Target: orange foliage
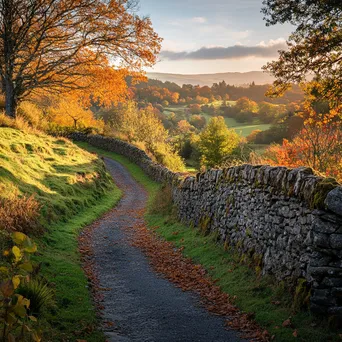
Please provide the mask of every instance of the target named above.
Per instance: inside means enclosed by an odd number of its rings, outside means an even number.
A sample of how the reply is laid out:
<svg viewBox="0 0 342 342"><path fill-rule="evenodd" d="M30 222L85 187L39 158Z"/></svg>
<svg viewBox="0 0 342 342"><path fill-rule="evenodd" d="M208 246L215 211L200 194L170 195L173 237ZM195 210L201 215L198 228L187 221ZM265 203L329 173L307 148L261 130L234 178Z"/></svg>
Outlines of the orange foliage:
<svg viewBox="0 0 342 342"><path fill-rule="evenodd" d="M71 97L58 100L55 105L49 108L49 120L54 123L60 126L65 127L72 127L76 129L78 128L91 127L102 129L104 125L103 122L94 118L94 114L88 109L84 109L76 100Z"/></svg>
<svg viewBox="0 0 342 342"><path fill-rule="evenodd" d="M178 122L177 126L178 130L181 134L185 134L190 133L193 128L189 122L185 120L182 120Z"/></svg>
<svg viewBox="0 0 342 342"><path fill-rule="evenodd" d="M160 48L161 38L153 31L151 19L137 16L136 2L129 0L49 0L19 1L6 1L1 8L0 19L7 24L0 29L0 53L4 56L1 67L9 72L1 74L6 98L6 113L11 116L15 116L18 103L32 94L68 93L77 90L77 96L87 103L90 96L107 105L121 100L128 94L124 78L129 74L142 72L143 68L152 66L155 62ZM12 46L7 50L5 46Z"/></svg>
<svg viewBox="0 0 342 342"><path fill-rule="evenodd" d="M341 111L342 107L331 110L325 114L317 113L311 106L306 106L306 111L300 114L305 118L304 124L304 128L296 135L292 141L284 140L282 145L272 145L266 152L266 158L265 162L275 165L282 165L290 167L309 166L315 170L336 178L342 181L342 140L341 117Z"/></svg>

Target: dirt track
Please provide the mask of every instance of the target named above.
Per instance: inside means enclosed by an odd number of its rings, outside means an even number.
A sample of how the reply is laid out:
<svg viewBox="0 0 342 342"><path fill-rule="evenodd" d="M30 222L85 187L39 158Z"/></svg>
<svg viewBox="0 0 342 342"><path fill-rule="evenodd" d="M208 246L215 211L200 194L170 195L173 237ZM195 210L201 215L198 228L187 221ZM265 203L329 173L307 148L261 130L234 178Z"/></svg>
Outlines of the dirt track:
<svg viewBox="0 0 342 342"><path fill-rule="evenodd" d="M96 275L93 280L95 300L101 313L105 332L109 341L121 341L190 342L201 341L206 342L241 341L236 332L224 329L225 319L211 314L201 305L198 296L189 292L184 292L167 280L153 271L146 256L137 248L130 243L134 231L133 227L144 223L141 213L145 208L147 197L145 190L136 182L125 168L116 161L106 158L105 162L118 187L122 189L124 194L117 207L98 220L92 228L84 233L91 237L89 244L92 251L91 256L84 257L85 262L91 264L92 272Z"/></svg>

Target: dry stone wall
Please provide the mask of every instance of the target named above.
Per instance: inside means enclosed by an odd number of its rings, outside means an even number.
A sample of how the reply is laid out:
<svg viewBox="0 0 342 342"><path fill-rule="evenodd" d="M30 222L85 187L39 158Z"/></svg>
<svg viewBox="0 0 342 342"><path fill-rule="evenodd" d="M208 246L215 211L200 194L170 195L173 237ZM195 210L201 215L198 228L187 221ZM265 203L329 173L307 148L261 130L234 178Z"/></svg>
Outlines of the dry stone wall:
<svg viewBox="0 0 342 342"><path fill-rule="evenodd" d="M342 187L331 180L315 176L310 168L288 169L284 167L277 167L244 165L221 170L210 170L195 177L182 178L180 174L174 173L162 166L153 162L146 153L123 141L96 135L72 135L73 139L85 141L94 146L121 154L138 165L154 180L169 184L172 188L174 202L178 209L179 218L185 223L197 227L206 233L215 232L221 241L242 255L253 259L262 274L271 274L280 280L296 285L299 279L305 279L311 287L311 308L314 313L335 315L342 318Z"/></svg>

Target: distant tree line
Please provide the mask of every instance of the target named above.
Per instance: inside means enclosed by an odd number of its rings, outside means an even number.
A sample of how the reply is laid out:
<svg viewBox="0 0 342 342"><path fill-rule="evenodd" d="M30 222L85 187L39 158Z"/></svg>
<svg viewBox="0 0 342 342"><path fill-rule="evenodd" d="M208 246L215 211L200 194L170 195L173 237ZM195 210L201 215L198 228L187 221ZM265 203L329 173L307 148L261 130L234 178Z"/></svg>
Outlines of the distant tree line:
<svg viewBox="0 0 342 342"><path fill-rule="evenodd" d="M246 97L256 102L269 102L275 104L285 104L293 102L297 102L303 100L303 93L298 85L294 85L286 92L282 98L271 98L264 95L270 87L269 85L255 85L254 82L247 87L230 85L223 81L218 83L214 83L211 87L187 84L179 85L169 81L164 82L157 80L150 79L146 82L143 82L136 85L131 84L130 79L128 81L132 95L137 102L142 101L154 104L161 104L166 107L170 105L199 104L203 105L217 101L227 100L235 101L242 97Z"/></svg>

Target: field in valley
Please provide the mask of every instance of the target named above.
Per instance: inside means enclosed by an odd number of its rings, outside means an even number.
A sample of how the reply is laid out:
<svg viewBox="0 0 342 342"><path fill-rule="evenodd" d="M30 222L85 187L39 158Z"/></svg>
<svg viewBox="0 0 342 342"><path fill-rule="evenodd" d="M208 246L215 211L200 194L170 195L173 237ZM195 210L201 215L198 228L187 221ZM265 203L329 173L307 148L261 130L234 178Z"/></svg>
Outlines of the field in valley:
<svg viewBox="0 0 342 342"><path fill-rule="evenodd" d="M241 137L246 137L250 134L255 130L259 130L264 131L270 128L271 126L270 124L266 124L255 121L254 123L239 123L233 118L224 117L225 121L228 128L233 128ZM180 115L184 115L187 108L186 106L174 106L165 108L163 114L168 115L172 113ZM213 116L203 112L199 114L205 117L207 121ZM212 103L215 107L219 107L222 103L222 101L217 101ZM234 105L236 101L227 101L230 105Z"/></svg>

